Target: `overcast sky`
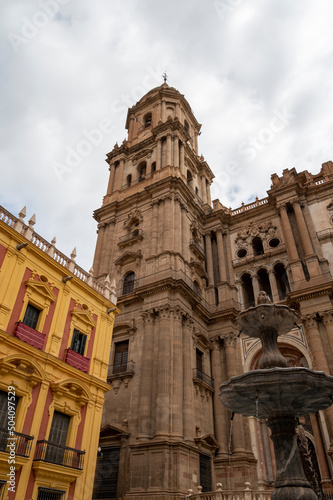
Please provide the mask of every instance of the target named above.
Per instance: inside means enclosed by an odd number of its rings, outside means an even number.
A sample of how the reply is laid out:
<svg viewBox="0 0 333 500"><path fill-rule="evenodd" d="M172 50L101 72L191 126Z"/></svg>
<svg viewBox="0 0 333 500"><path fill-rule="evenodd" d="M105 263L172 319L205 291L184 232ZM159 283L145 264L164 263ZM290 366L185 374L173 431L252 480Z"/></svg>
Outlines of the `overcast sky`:
<svg viewBox="0 0 333 500"><path fill-rule="evenodd" d="M96 223L92 217L92 211L100 206L107 187L108 169L105 158L116 142L121 143L126 135L125 124L127 109L152 88L163 83L162 74L166 69L169 84L184 94L202 127L199 148L215 175L211 197L232 208L266 196L272 172L280 175L285 167L318 173L323 162L332 159L333 43L333 5L331 0L167 0L3 0L1 16L1 151L0 204L16 215L23 206L27 206L27 220L36 212L36 231L49 241L56 235L58 248L68 255L77 246L77 263L87 270L91 267L96 239Z"/></svg>

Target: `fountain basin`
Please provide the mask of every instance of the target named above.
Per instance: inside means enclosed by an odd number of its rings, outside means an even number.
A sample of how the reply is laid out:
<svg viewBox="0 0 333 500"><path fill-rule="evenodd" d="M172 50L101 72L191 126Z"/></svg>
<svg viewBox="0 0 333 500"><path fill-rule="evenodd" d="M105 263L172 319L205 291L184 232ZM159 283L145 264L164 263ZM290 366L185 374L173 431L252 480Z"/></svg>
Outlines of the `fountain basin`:
<svg viewBox="0 0 333 500"><path fill-rule="evenodd" d="M314 371L304 367L282 368L273 368L256 370L234 377L220 386L219 398L226 407L233 412L248 416L254 416L261 419L265 419L280 416L288 415L296 417L314 413L327 408L332 404L333 390L333 377L327 375L323 372Z"/></svg>
<svg viewBox="0 0 333 500"><path fill-rule="evenodd" d="M283 305L261 304L255 307L252 307L240 313L236 322L239 329L242 333L252 338L261 338L262 334L268 329L274 329L279 336L288 333L292 329L293 329L298 319L297 314L287 306Z"/></svg>

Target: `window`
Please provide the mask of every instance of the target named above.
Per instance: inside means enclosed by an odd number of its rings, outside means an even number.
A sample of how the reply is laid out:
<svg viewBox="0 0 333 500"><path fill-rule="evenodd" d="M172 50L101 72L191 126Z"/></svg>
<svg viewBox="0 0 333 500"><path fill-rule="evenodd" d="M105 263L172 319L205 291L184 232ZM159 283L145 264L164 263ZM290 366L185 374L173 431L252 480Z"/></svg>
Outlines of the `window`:
<svg viewBox="0 0 333 500"><path fill-rule="evenodd" d="M152 115L150 111L149 113L147 113L144 117L144 127L146 128L150 126L151 126L152 122Z"/></svg>
<svg viewBox="0 0 333 500"><path fill-rule="evenodd" d="M189 125L187 121L185 119L184 123L184 127L186 132L189 133Z"/></svg>
<svg viewBox="0 0 333 500"><path fill-rule="evenodd" d="M142 162L138 167L138 180L139 182L144 180L146 176L146 162Z"/></svg>
<svg viewBox="0 0 333 500"><path fill-rule="evenodd" d="M129 174L126 179L127 188L128 187L132 186L131 185L132 180L132 176L133 175Z"/></svg>
<svg viewBox="0 0 333 500"><path fill-rule="evenodd" d="M193 178L191 173L188 169L187 172L187 184L192 187L192 184Z"/></svg>
<svg viewBox="0 0 333 500"><path fill-rule="evenodd" d="M4 391L0 391L0 451L5 451L7 447L8 433L8 393ZM15 401L11 401L15 404L15 408L16 410L19 398L15 395Z"/></svg>
<svg viewBox="0 0 333 500"><path fill-rule="evenodd" d="M98 461L96 469L96 481L95 479L96 489L93 498L102 499L117 498L117 487L120 452L120 447L113 448L102 448L102 458Z"/></svg>
<svg viewBox="0 0 333 500"><path fill-rule="evenodd" d="M290 287L287 273L285 268L283 264L279 263L274 266L274 271L279 295L279 299L282 300L286 298L287 294L290 290Z"/></svg>
<svg viewBox="0 0 333 500"><path fill-rule="evenodd" d="M200 453L199 457L200 467L200 484L202 487L202 491L205 492L212 491L212 473L211 460L210 456L205 455Z"/></svg>
<svg viewBox="0 0 333 500"><path fill-rule="evenodd" d="M72 341L71 346L70 348L74 351L79 354L84 355L86 342L87 336L83 334L78 330L74 329Z"/></svg>
<svg viewBox="0 0 333 500"><path fill-rule="evenodd" d="M257 237L256 237L252 240L252 244L254 255L257 256L264 254L264 251L262 242L261 238Z"/></svg>
<svg viewBox="0 0 333 500"><path fill-rule="evenodd" d="M193 286L195 293L197 293L200 297L201 295L201 290L199 285L197 281L195 281L193 282Z"/></svg>
<svg viewBox="0 0 333 500"><path fill-rule="evenodd" d="M196 368L201 372L203 372L203 353L198 349L196 349Z"/></svg>
<svg viewBox="0 0 333 500"><path fill-rule="evenodd" d="M151 171L152 173L156 172L156 162L153 162L151 166Z"/></svg>
<svg viewBox="0 0 333 500"><path fill-rule="evenodd" d="M122 373L127 371L128 353L129 346L129 342L127 339L126 341L118 342L115 345L114 363L113 372L114 374L118 373Z"/></svg>
<svg viewBox="0 0 333 500"><path fill-rule="evenodd" d="M70 416L57 411L54 411L52 423L48 440L48 443L45 457L45 461L58 464L62 464L64 459L67 437L70 420Z"/></svg>
<svg viewBox="0 0 333 500"><path fill-rule="evenodd" d="M57 490L42 487L38 487L38 495L37 500L63 500L64 498L65 491Z"/></svg>
<svg viewBox="0 0 333 500"><path fill-rule="evenodd" d="M30 303L28 303L23 320L23 323L28 326L34 329L36 329L39 317L41 311Z"/></svg>
<svg viewBox="0 0 333 500"><path fill-rule="evenodd" d="M243 307L246 308L255 306L255 301L253 288L251 276L247 273L241 277L241 280L243 295L244 302Z"/></svg>
<svg viewBox="0 0 333 500"><path fill-rule="evenodd" d="M135 273L134 272L130 272L125 276L123 286L123 294L127 294L132 292L134 288Z"/></svg>

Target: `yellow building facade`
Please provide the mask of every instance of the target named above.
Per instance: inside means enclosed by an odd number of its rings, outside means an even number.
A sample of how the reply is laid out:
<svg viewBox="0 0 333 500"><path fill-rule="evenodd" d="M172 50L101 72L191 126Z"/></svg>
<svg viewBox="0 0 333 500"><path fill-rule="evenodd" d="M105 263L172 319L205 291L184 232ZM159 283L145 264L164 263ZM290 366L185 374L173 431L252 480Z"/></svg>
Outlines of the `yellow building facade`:
<svg viewBox="0 0 333 500"><path fill-rule="evenodd" d="M75 250L69 259L55 248L55 239L50 244L33 231L34 217L26 225L24 209L16 218L0 206L0 499L39 500L91 500L92 494L104 397L110 386L106 382L114 318L118 312L114 290L107 277L103 285L75 264Z"/></svg>

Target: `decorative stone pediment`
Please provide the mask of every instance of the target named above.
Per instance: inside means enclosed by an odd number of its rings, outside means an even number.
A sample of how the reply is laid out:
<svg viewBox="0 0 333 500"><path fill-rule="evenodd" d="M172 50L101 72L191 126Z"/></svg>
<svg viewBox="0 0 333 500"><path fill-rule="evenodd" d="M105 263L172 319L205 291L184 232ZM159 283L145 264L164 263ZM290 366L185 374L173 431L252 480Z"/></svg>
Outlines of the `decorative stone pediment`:
<svg viewBox="0 0 333 500"><path fill-rule="evenodd" d="M129 212L127 219L124 222L124 227L129 230L130 230L133 224L136 223L142 223L143 219L143 218L142 214L140 210L136 209Z"/></svg>
<svg viewBox="0 0 333 500"><path fill-rule="evenodd" d="M37 361L36 361L28 355L24 354L13 354L1 359L0 360L0 373L1 379L4 379L6 375L11 377L12 376L16 378L19 377L20 379L25 381L32 387L46 378L45 372L44 371Z"/></svg>
<svg viewBox="0 0 333 500"><path fill-rule="evenodd" d="M262 222L250 223L249 225L241 229L237 234L235 242L238 247L246 247L251 241L254 237L259 236L263 237L267 236L271 237L275 236L277 228L271 221L264 221Z"/></svg>
<svg viewBox="0 0 333 500"><path fill-rule="evenodd" d="M120 257L115 261L115 265L118 266L122 266L129 263L134 262L136 262L142 259L142 256L141 251L137 252L131 252L127 251Z"/></svg>
<svg viewBox="0 0 333 500"><path fill-rule="evenodd" d="M152 150L147 148L145 149L144 149L139 152L131 158L133 163L135 163L143 158L150 157L152 153Z"/></svg>
<svg viewBox="0 0 333 500"><path fill-rule="evenodd" d="M31 293L36 292L41 296L42 296L45 302L50 303L56 300L56 297L46 280L35 280L31 278L25 282L25 284L27 288L28 294Z"/></svg>
<svg viewBox="0 0 333 500"><path fill-rule="evenodd" d="M110 438L115 438L128 437L131 435L130 434L121 428L115 426L107 425L103 427L102 426L100 433L100 438L105 438L109 437Z"/></svg>
<svg viewBox="0 0 333 500"><path fill-rule="evenodd" d="M88 402L91 398L91 394L87 386L82 382L75 379L66 379L51 384L50 388L58 399L64 398L67 402L70 400L74 401L80 406L82 406Z"/></svg>
<svg viewBox="0 0 333 500"><path fill-rule="evenodd" d="M90 334L91 329L95 327L96 323L91 314L87 309L78 309L74 308L76 309L71 310L71 314L76 327L77 326L82 330L86 332L88 330ZM84 325L82 329L82 324ZM80 322L81 324L81 329L80 326Z"/></svg>
<svg viewBox="0 0 333 500"><path fill-rule="evenodd" d="M205 451L211 453L215 452L218 448L219 450L219 445L213 434L206 434L206 435L199 437L194 438L194 440L200 451Z"/></svg>

